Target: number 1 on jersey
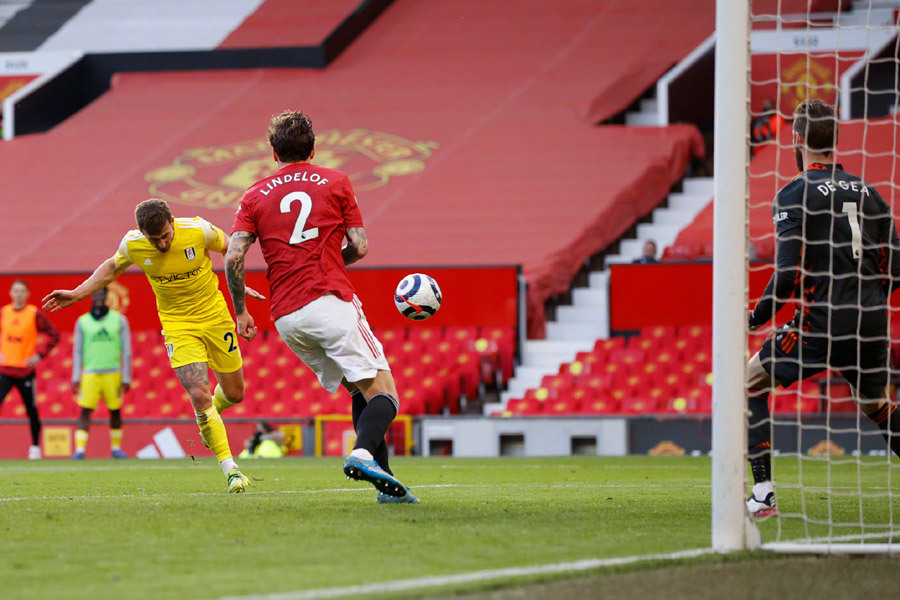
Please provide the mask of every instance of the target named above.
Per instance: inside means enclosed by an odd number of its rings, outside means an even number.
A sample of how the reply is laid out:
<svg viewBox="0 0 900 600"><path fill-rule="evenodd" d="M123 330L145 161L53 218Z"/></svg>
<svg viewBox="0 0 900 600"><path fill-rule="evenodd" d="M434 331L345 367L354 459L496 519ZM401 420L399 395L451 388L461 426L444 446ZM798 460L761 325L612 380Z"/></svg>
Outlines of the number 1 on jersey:
<svg viewBox="0 0 900 600"><path fill-rule="evenodd" d="M306 222L311 212L312 206L312 198L306 193L301 191L297 191L288 194L283 197L280 203L280 211L285 214L291 212L291 204L295 201L300 201L301 205L301 209L296 221L289 243L292 244L298 244L318 237L319 233L317 226L304 231Z"/></svg>
<svg viewBox="0 0 900 600"><path fill-rule="evenodd" d="M849 202L842 203L842 214L847 214L851 233L851 245L853 256L856 260L861 257L862 249L861 231L860 227L857 207L855 203Z"/></svg>

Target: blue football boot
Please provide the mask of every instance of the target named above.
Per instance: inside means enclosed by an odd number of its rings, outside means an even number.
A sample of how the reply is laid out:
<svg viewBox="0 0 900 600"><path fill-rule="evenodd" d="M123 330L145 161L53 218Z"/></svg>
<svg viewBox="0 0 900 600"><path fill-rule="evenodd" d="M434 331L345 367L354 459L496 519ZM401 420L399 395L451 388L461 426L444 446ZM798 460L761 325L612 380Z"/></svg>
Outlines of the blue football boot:
<svg viewBox="0 0 900 600"><path fill-rule="evenodd" d="M367 481L371 483L381 492L387 495L395 497L403 497L407 492L406 487L395 478L387 473L379 466L375 460L365 460L351 455L344 461L343 470L348 478Z"/></svg>

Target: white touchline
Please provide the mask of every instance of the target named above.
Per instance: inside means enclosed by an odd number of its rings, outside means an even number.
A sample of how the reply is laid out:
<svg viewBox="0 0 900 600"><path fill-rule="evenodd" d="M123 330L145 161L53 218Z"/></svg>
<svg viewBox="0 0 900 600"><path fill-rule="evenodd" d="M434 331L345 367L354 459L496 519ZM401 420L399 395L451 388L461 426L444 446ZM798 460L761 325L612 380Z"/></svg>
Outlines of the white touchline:
<svg viewBox="0 0 900 600"><path fill-rule="evenodd" d="M588 483L544 484L534 483L524 484L510 483L508 484L428 484L416 485L414 489L469 488L485 488L500 489L504 488L585 489L655 488L670 488L672 484L602 484ZM221 492L190 492L182 494L139 493L107 495L78 495L15 497L0 497L0 503L7 502L34 501L55 501L79 499L102 499L106 498L125 499L135 499L157 497L190 496L194 497L213 496L222 496ZM332 488L297 490L255 490L245 495L263 496L274 495L335 493L372 491L371 487L362 486L350 488ZM681 484L681 488L709 488L709 484Z"/></svg>
<svg viewBox="0 0 900 600"><path fill-rule="evenodd" d="M571 572L657 560L672 560L696 557L716 552L711 548L698 548L689 550L663 554L642 555L602 559L587 559L577 561L501 569L399 580L335 588L324 588L302 591L271 594L260 594L244 596L225 596L219 600L319 600L375 593L398 592L439 586L554 573Z"/></svg>

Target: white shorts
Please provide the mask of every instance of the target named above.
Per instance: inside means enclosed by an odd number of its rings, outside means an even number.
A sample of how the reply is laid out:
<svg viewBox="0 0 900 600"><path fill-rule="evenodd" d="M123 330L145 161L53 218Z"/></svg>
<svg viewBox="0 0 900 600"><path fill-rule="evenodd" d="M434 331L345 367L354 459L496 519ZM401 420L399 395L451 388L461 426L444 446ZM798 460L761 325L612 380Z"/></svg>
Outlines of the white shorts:
<svg viewBox="0 0 900 600"><path fill-rule="evenodd" d="M317 299L298 310L277 319L275 325L281 337L298 357L313 370L323 388L331 392L336 391L344 378L350 382L374 378L379 370L390 371L382 346L369 327L358 298L354 296L352 302L346 302L330 293Z"/></svg>

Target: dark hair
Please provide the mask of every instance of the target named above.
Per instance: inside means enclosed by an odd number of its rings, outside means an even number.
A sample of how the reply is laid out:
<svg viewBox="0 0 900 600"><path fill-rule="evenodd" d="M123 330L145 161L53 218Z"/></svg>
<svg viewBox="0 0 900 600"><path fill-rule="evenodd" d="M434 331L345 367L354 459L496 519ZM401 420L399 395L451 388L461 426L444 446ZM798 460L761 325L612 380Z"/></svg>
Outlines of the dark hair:
<svg viewBox="0 0 900 600"><path fill-rule="evenodd" d="M837 143L838 133L838 126L834 108L822 100L814 99L805 101L798 105L794 112L793 130L803 136L806 148L814 152L828 154L834 151Z"/></svg>
<svg viewBox="0 0 900 600"><path fill-rule="evenodd" d="M270 122L267 132L268 140L279 160L286 163L293 163L308 160L313 150L315 142L315 135L313 131L311 122L302 112L286 110L280 114L273 116Z"/></svg>
<svg viewBox="0 0 900 600"><path fill-rule="evenodd" d="M135 210L135 219L139 229L144 233L151 235L157 235L161 233L166 223L171 223L174 219L167 203L161 199L151 198L138 204Z"/></svg>

